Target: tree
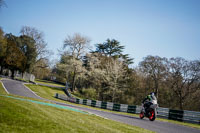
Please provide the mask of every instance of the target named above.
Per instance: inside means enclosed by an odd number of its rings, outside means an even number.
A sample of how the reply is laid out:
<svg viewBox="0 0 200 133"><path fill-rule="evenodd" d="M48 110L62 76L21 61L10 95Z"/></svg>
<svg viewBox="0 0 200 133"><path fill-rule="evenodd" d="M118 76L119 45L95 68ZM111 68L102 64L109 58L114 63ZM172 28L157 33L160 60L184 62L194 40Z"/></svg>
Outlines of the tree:
<svg viewBox="0 0 200 133"><path fill-rule="evenodd" d="M169 70L168 85L169 83L170 87L175 94L175 95L178 99L179 107L182 111L184 108L184 104L188 97L190 96L199 90L200 90L200 62L199 60L193 61L188 61L182 58L178 57L176 58L172 58L170 59Z"/></svg>
<svg viewBox="0 0 200 133"><path fill-rule="evenodd" d="M23 52L27 59L25 68L27 72L31 73L36 62L37 53L36 48L35 42L33 38L30 37L25 35L21 35L21 36L16 38L17 45L21 50Z"/></svg>
<svg viewBox="0 0 200 133"><path fill-rule="evenodd" d="M79 74L79 70L78 68L80 67L81 63L80 59L81 59L85 52L86 52L87 48L89 48L90 39L86 37L80 35L80 34L77 33L72 36L68 36L64 41L63 48L68 48L67 50L68 56L69 54L68 58L70 55L70 63L72 64L70 64L72 67L73 68L69 69L71 72L73 78L72 79L72 92L75 88L76 81L77 77L78 72ZM69 65L68 66L67 64L66 69L68 69L67 66L69 67ZM66 54L66 51L65 52Z"/></svg>
<svg viewBox="0 0 200 133"><path fill-rule="evenodd" d="M72 87L75 87L77 79L82 77L84 76L83 74L85 73L85 69L84 69L82 61L78 59L74 58L73 59L70 55L64 54L66 55L62 55L62 59L58 65L57 63L57 66L58 70L65 74L65 77L70 84L71 82L71 88L70 88L72 92L76 89Z"/></svg>
<svg viewBox="0 0 200 133"><path fill-rule="evenodd" d="M158 91L160 87L161 82L164 78L166 74L167 70L167 65L166 67L167 61L167 59L166 58L162 58L158 56L149 56L145 57L143 61L139 63L140 68L143 73L145 73L148 78L148 81L152 80L154 82L150 82L153 83L153 86L152 86L154 90L154 93L155 91L158 99Z"/></svg>
<svg viewBox="0 0 200 133"><path fill-rule="evenodd" d="M117 40L113 39L114 40L107 39L105 43L101 44L97 44L96 47L97 47L95 52L101 53L106 56L113 57L118 57L118 58L122 55L122 51L124 48L124 46L121 46L119 42Z"/></svg>
<svg viewBox="0 0 200 133"><path fill-rule="evenodd" d="M1 69L0 74L2 74L3 68L4 66L5 68L5 64L4 59L6 55L5 51L6 53L6 46L7 44L5 36L4 38L4 33L2 29L0 27L0 63Z"/></svg>
<svg viewBox="0 0 200 133"><path fill-rule="evenodd" d="M21 32L22 36L28 36L34 39L35 43L36 53L36 61L35 59L34 64L29 71L30 72L38 75L42 75L40 74L37 73L43 71L48 71L49 64L45 62L49 62L48 60L49 56L53 53L51 51L47 49L47 44L44 40L44 33L40 31L33 27L25 26L24 25L21 29L20 34ZM39 77L43 77L45 76L41 76Z"/></svg>
<svg viewBox="0 0 200 133"><path fill-rule="evenodd" d="M105 95L104 92L107 91L108 87L107 89L108 84L107 83L104 79L105 75L105 70L103 64L105 64L104 60L101 56L100 54L96 53L87 53L84 59L84 67L85 67L87 71L86 72L86 81L84 85L86 88L90 88L90 87L96 90L98 100L104 100Z"/></svg>
<svg viewBox="0 0 200 133"><path fill-rule="evenodd" d="M45 59L45 60L49 58L48 57L53 53L51 51L47 49L47 44L44 39L44 33L40 31L33 27L25 26L24 25L21 29L20 33L23 35L21 36L25 35L30 37L34 39L35 43L35 46L37 55L36 60L36 64L38 64L35 66L40 67L37 65L41 63L37 63L37 62L41 62L39 61Z"/></svg>
<svg viewBox="0 0 200 133"><path fill-rule="evenodd" d="M124 74L125 76L125 71L123 66L123 62L119 60L111 58L110 61L107 62L105 72L106 70L105 74L104 79L109 85L109 93L110 93L112 98L112 102L116 102L116 98L117 98L119 94L122 94L124 88L122 82L124 80L125 80Z"/></svg>
<svg viewBox="0 0 200 133"><path fill-rule="evenodd" d="M14 78L14 71L17 70L22 71L22 73L25 69L27 59L23 52L20 49L17 45L16 40L17 37L16 37L11 34L6 34L6 36L5 36L7 40L6 51L6 55L4 59L5 64L7 68L11 70L12 74L11 77Z"/></svg>
<svg viewBox="0 0 200 133"><path fill-rule="evenodd" d="M121 60L110 57L103 56L103 57L98 53L90 53L92 54L87 54L87 64L86 62L87 76L88 80L87 83L92 83L92 87L95 88L99 99L104 100L109 100L113 102L116 102L116 100L119 100L121 95L123 95L124 88L125 84L123 84L123 81L126 80L125 75L125 71L123 63Z"/></svg>
<svg viewBox="0 0 200 133"><path fill-rule="evenodd" d="M93 88L95 88L97 93L100 100L107 100L105 99L112 101L120 100L123 94L122 92L124 91L127 85L126 81L128 80L125 78L129 76L129 70L128 65L132 63L132 59L128 57L127 53L126 55L122 54L124 47L123 45L122 47L118 41L113 39L113 40L108 39L105 43L96 45L96 50L84 57L84 65L88 71L87 75L88 75L89 80L88 80L87 84L91 83Z"/></svg>
<svg viewBox="0 0 200 133"><path fill-rule="evenodd" d="M85 53L88 48L90 47L89 42L90 44L90 39L87 37L79 35L81 34L76 33L72 36L68 36L64 41L64 45L63 46L64 50L66 48L68 48L68 53L70 53L70 55L74 58L80 59Z"/></svg>
<svg viewBox="0 0 200 133"><path fill-rule="evenodd" d="M125 46L120 45L120 42L116 41L118 40L112 39L113 40L107 39L105 43L101 44L100 42L100 44L96 44L96 50L92 53L99 53L103 55L104 56L116 58L120 58L124 59L124 63L126 63L128 65L133 63L133 59L128 57L130 55L126 54L124 54L126 55L122 54L124 47Z"/></svg>
<svg viewBox="0 0 200 133"><path fill-rule="evenodd" d="M34 74L36 78L40 79L44 79L49 77L51 72L51 69L47 66L49 66L49 61L44 59L43 59L39 61L35 64L35 67L33 71L33 75Z"/></svg>

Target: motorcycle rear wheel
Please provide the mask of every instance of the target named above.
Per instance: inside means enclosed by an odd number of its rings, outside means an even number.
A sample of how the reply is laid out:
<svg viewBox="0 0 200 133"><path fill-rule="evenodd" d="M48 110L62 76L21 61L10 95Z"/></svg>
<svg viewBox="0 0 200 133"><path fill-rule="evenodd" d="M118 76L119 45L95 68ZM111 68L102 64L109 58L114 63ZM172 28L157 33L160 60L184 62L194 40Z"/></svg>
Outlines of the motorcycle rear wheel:
<svg viewBox="0 0 200 133"><path fill-rule="evenodd" d="M143 119L144 117L144 112L141 112L140 115L140 119Z"/></svg>

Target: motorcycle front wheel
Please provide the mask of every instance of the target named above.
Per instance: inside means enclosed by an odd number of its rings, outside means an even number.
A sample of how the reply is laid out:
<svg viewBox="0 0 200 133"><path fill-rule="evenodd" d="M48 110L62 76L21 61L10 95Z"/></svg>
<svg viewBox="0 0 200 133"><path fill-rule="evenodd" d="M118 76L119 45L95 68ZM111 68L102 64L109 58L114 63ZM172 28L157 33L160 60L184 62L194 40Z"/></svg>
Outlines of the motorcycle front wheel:
<svg viewBox="0 0 200 133"><path fill-rule="evenodd" d="M150 114L149 119L151 121L154 121L156 117L155 116L155 112L156 111L152 110L150 112L151 116Z"/></svg>

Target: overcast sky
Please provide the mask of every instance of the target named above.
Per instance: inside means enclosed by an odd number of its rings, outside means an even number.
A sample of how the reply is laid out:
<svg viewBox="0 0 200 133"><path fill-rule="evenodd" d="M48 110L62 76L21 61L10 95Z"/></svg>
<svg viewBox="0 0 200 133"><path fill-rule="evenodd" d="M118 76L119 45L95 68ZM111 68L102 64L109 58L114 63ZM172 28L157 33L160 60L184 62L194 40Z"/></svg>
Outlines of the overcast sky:
<svg viewBox="0 0 200 133"><path fill-rule="evenodd" d="M200 0L5 0L7 7L0 8L0 25L6 33L12 33L19 36L19 32L22 26L29 26L37 28L39 30L44 32L46 41L49 47L56 54L51 58L58 58L57 53L57 49L61 48L63 44L63 41L67 35L72 35L75 33L79 33L92 39L91 44L92 45L105 42L107 38L118 40L121 44L125 46L124 54L130 54L130 57L134 58L135 66L147 55L156 55L169 58L172 57L182 57L191 60L200 59Z"/></svg>

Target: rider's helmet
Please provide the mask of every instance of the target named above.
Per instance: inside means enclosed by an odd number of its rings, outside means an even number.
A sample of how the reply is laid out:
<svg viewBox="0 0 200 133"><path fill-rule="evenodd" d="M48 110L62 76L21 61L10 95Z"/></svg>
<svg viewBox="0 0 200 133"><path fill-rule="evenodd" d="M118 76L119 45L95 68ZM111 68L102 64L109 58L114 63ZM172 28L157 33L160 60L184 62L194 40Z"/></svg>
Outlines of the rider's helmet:
<svg viewBox="0 0 200 133"><path fill-rule="evenodd" d="M155 96L155 93L153 92L150 93L151 96Z"/></svg>
<svg viewBox="0 0 200 133"><path fill-rule="evenodd" d="M156 99L155 93L153 92L151 92L150 95L152 99Z"/></svg>

